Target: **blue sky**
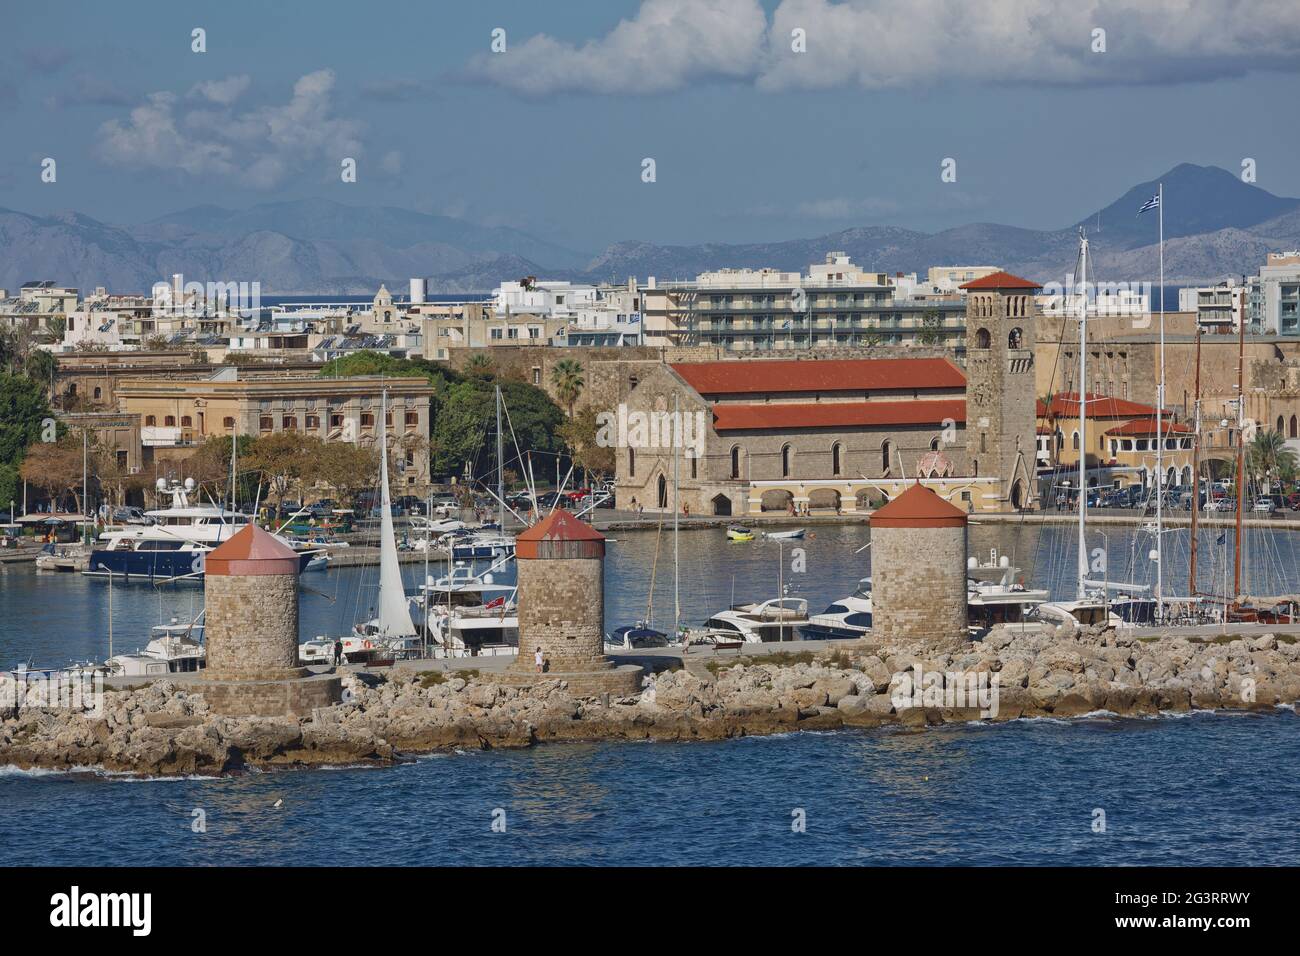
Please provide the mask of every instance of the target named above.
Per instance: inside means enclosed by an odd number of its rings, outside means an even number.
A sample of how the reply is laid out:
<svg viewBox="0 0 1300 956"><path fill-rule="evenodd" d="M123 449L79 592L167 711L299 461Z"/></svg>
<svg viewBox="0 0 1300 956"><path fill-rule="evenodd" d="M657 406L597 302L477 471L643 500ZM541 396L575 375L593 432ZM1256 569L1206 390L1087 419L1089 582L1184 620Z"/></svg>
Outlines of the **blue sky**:
<svg viewBox="0 0 1300 956"><path fill-rule="evenodd" d="M0 206L36 213L72 209L114 223L137 223L202 202L231 207L316 196L356 204L387 204L519 228L591 253L624 238L662 242L755 241L817 235L850 226L887 224L929 230L980 220L1043 228L1063 226L1182 161L1239 169L1243 157L1256 159L1259 185L1279 195L1300 196L1300 133L1292 105L1300 100L1300 5L1241 0L1187 4L1179 0L911 0L718 0L367 2L96 3L16 4L4 20L8 55L0 70ZM347 155L358 159L357 183L341 183L338 164ZM57 159L57 183L40 182L42 158ZM957 182L940 182L940 163L957 159ZM190 51L194 27L206 29L207 53ZM506 30L506 53L488 50L496 27ZM645 157L656 160L656 183L640 180ZM805 31L806 53L791 50L794 29ZM1106 51L1092 51L1096 28L1106 29Z"/></svg>

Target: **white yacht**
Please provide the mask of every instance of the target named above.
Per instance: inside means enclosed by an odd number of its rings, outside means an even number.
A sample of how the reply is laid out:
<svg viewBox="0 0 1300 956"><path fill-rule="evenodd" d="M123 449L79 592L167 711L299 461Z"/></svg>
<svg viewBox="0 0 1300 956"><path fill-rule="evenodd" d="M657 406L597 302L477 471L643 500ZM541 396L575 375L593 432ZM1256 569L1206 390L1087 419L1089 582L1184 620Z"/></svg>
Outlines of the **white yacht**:
<svg viewBox="0 0 1300 956"><path fill-rule="evenodd" d="M518 647L518 619L515 601L516 586L496 582L491 572L476 575L465 564L457 563L445 577L429 578L409 600L415 619L421 621L434 645L433 657L514 655Z"/></svg>
<svg viewBox="0 0 1300 956"><path fill-rule="evenodd" d="M992 548L988 562L981 563L973 556L968 558L967 569L968 601L968 622L971 629L978 633L986 632L995 625L1022 625L1025 630L1040 630L1040 625L1032 620L1034 609L1050 600L1049 591L1026 588L1020 579L1020 570L1012 565L1005 555L999 556L997 549Z"/></svg>
<svg viewBox="0 0 1300 956"><path fill-rule="evenodd" d="M719 642L741 641L745 643L763 643L799 640L802 627L808 624L807 603L805 599L785 597L757 603L735 605L709 618L703 626L704 641Z"/></svg>
<svg viewBox="0 0 1300 956"><path fill-rule="evenodd" d="M859 583L858 587L852 595L832 603L820 614L810 616L807 623L799 629L805 640L852 639L862 637L870 632L872 621L871 578L864 578Z"/></svg>
<svg viewBox="0 0 1300 956"><path fill-rule="evenodd" d="M248 515L216 506L193 505L189 500L196 487L192 478L170 483L160 478L156 487L160 495L171 495L171 507L145 512L154 523L113 528L102 533L83 573L124 579L152 579L202 578L205 555L253 520ZM278 535L278 539L299 553L303 571L323 564L317 549L305 549Z"/></svg>
<svg viewBox="0 0 1300 956"><path fill-rule="evenodd" d="M151 631L151 639L143 650L111 657L104 665L109 675L117 677L155 677L169 674L193 672L203 668L206 662L206 650L201 638L203 630L202 624L181 623L174 617L170 623L155 626Z"/></svg>

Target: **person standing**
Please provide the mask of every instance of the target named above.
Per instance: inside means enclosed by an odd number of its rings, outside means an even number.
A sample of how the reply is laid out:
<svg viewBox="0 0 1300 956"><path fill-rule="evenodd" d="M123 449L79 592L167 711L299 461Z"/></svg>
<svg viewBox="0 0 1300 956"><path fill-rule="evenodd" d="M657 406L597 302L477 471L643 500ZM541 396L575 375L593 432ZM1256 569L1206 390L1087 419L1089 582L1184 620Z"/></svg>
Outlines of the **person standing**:
<svg viewBox="0 0 1300 956"><path fill-rule="evenodd" d="M536 648L534 657L537 674L543 673L545 664L543 652L540 646Z"/></svg>
<svg viewBox="0 0 1300 956"><path fill-rule="evenodd" d="M342 662L343 645L341 639L336 639L334 646L334 662L335 666L339 666Z"/></svg>

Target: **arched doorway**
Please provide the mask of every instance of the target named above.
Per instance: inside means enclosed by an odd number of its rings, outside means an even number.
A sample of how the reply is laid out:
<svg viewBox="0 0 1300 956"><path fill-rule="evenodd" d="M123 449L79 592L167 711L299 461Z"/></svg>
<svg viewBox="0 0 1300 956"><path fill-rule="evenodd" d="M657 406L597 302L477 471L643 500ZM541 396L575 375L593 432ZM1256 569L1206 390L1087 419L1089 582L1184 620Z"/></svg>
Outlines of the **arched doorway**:
<svg viewBox="0 0 1300 956"><path fill-rule="evenodd" d="M1026 491L1024 482L1018 479L1013 485L1011 491L1011 505L1016 510L1021 510L1026 507Z"/></svg>
<svg viewBox="0 0 1300 956"><path fill-rule="evenodd" d="M658 477L657 486L658 491L657 496L659 509L666 509L668 506L668 498L666 477L662 474Z"/></svg>
<svg viewBox="0 0 1300 956"><path fill-rule="evenodd" d="M732 516L732 504L730 498L724 494L716 494L711 500L712 510L713 515L718 516Z"/></svg>

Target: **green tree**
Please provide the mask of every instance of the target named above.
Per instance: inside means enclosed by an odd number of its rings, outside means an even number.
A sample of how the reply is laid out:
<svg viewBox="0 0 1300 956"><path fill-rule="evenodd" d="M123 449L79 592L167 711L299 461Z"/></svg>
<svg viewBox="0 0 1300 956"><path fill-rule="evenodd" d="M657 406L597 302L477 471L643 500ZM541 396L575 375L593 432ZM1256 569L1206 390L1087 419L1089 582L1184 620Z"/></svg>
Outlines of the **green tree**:
<svg viewBox="0 0 1300 956"><path fill-rule="evenodd" d="M573 417L575 403L580 396L585 385L582 365L576 360L566 358L559 361L553 366L551 378L556 394L561 402L567 407L569 418Z"/></svg>
<svg viewBox="0 0 1300 956"><path fill-rule="evenodd" d="M597 440L599 429L597 420L598 414L594 406L588 405L566 420L559 431L574 461L588 473L603 476L613 474L615 467L615 450L612 446L600 444Z"/></svg>
<svg viewBox="0 0 1300 956"><path fill-rule="evenodd" d="M41 384L26 377L0 371L0 507L8 507L8 501L21 499L19 468L29 447L40 441L42 421L51 416L45 390Z"/></svg>
<svg viewBox="0 0 1300 956"><path fill-rule="evenodd" d="M1286 445L1286 438L1280 431L1266 429L1257 431L1254 439L1247 449L1247 467L1251 478L1256 481L1273 480L1284 480L1287 474L1293 475L1297 468L1297 458L1295 452Z"/></svg>

